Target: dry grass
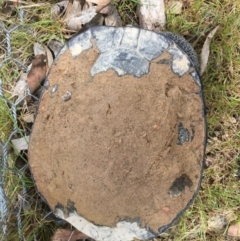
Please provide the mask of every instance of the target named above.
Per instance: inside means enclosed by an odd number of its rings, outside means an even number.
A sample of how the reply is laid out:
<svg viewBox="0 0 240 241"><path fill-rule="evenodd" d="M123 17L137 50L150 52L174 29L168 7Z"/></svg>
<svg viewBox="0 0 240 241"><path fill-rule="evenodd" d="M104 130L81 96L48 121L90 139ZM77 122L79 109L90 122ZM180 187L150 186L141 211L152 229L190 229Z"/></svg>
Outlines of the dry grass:
<svg viewBox="0 0 240 241"><path fill-rule="evenodd" d="M226 239L226 231L229 225L236 222L240 222L240 157L239 153L240 139L240 2L228 0L183 0L184 6L182 14L178 15L171 15L167 10L167 30L172 31L184 36L194 47L199 55L207 34L216 26L221 25L211 45L211 52L208 67L202 78L207 109L208 134L207 161L209 167L205 170L200 192L195 201L176 224L165 234L165 238L159 238L154 240L195 240L220 241ZM9 171L6 188L7 193L11 200L10 207L13 212L9 220L12 224L12 228L7 240L20 240L16 228L15 212L19 204L19 196L22 192L22 182L26 182L29 193L27 200L30 204L30 208L22 212L22 233L28 241L33 240L34 235L39 240L48 240L56 226L53 221L48 220L45 216L48 212L46 206L39 200L29 173L25 172L21 178ZM11 35L13 54L27 66L30 62L33 54L32 47L34 42L44 43L53 38L63 39L63 26L61 22L51 20L49 10L51 2L47 0L47 4L26 9L24 28L20 28ZM22 70L16 63L9 61L1 70L0 78L5 82L3 86L5 95L9 97L9 92ZM7 137L11 131L13 125L9 107L0 98L0 123L1 139ZM137 22L136 10L137 2L130 0L123 0L119 7L119 11L125 24L133 24ZM224 230L219 232L209 231L207 223L210 218L227 212L236 214L231 216ZM2 19L7 26L18 23L19 19L14 15ZM5 43L0 31L0 43ZM4 54L4 50L0 48L0 59ZM13 168L15 157L9 160Z"/></svg>

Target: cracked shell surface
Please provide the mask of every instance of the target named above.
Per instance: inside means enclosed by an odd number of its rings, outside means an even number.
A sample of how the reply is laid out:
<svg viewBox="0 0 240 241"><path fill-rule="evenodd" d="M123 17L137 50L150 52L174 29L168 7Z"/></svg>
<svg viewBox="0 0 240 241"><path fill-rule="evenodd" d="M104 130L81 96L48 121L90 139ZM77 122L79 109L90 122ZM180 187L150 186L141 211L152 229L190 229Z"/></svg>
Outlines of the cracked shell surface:
<svg viewBox="0 0 240 241"><path fill-rule="evenodd" d="M55 61L48 76L49 88L43 93L31 137L29 148L29 162L38 190L44 197L55 214L69 222L76 228L96 240L107 241L129 241L135 238L146 240L154 237L160 232L164 231L185 211L197 194L201 181L206 141L206 130L204 106L200 77L189 56L174 41L162 34L130 27L120 28L100 26L90 29L70 40ZM71 97L64 101L62 97L71 92Z"/></svg>

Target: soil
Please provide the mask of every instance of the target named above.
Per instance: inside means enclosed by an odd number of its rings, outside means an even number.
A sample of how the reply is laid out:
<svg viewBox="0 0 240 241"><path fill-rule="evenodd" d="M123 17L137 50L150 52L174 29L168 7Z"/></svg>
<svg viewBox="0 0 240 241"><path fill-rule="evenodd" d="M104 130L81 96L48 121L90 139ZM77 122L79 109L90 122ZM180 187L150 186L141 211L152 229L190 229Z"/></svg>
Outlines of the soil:
<svg viewBox="0 0 240 241"><path fill-rule="evenodd" d="M173 73L170 66L159 60L171 57L166 53L151 63L149 73L139 78L129 75L119 76L112 70L92 76L89 71L99 55L97 48L92 48L73 59L69 51L60 56L49 77L50 87L43 95L31 137L29 152L29 162L38 189L53 210L60 203L68 213L67 207L70 200L79 215L98 225L113 227L121 220L138 221L142 226L146 226L158 233L158 228L171 222L181 210L185 208L197 189L200 179L204 149L204 119L202 115L202 101L198 93L199 89L189 73L179 77ZM71 94L71 98L64 102L62 98L68 90ZM57 91L52 91L53 86Z"/></svg>

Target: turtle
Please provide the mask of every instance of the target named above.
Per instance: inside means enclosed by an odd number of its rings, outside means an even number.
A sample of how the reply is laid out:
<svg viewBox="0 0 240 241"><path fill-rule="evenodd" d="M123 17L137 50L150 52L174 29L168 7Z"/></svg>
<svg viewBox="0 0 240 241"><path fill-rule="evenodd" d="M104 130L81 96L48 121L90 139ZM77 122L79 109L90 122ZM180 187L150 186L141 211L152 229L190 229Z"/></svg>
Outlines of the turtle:
<svg viewBox="0 0 240 241"><path fill-rule="evenodd" d="M201 183L206 143L206 116L202 85L199 73L196 53L187 41L173 33L158 33L133 27L117 27L95 26L70 39L60 52L54 62L47 77L48 86L42 94L30 139L28 155L30 168L38 191L56 216L68 222L77 229L97 241L129 241L135 238L146 240L152 239L169 228L184 212L196 197Z"/></svg>

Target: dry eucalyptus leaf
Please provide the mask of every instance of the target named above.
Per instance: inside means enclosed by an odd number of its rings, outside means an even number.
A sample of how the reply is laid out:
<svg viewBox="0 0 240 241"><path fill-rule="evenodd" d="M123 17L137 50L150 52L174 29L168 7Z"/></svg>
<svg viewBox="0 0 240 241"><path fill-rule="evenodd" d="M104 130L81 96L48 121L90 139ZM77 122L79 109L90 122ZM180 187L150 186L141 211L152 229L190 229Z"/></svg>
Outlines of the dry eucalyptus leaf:
<svg viewBox="0 0 240 241"><path fill-rule="evenodd" d="M236 124L237 123L237 119L235 117L231 117L230 118L229 117L231 124Z"/></svg>
<svg viewBox="0 0 240 241"><path fill-rule="evenodd" d="M99 13L100 13L105 15L110 14L111 10L112 10L112 6L114 5L111 4L109 5L104 7Z"/></svg>
<svg viewBox="0 0 240 241"><path fill-rule="evenodd" d="M31 93L34 93L40 86L46 77L47 71L47 60L45 55L43 54L39 54L41 55L36 55L32 62L32 66L27 76L27 80L29 87Z"/></svg>
<svg viewBox="0 0 240 241"><path fill-rule="evenodd" d="M81 30L81 31L78 32L80 33L94 26L98 25L102 25L104 21L104 18L102 14L98 13L97 14L90 22L89 22L84 25L83 26Z"/></svg>
<svg viewBox="0 0 240 241"><path fill-rule="evenodd" d="M64 19L70 18L75 15L80 13L82 11L87 9L92 6L91 2L90 4L84 0L72 0L68 1L68 3L67 8L65 12Z"/></svg>
<svg viewBox="0 0 240 241"><path fill-rule="evenodd" d="M34 53L34 56L44 54L45 56L45 49L43 45L38 43L34 43L33 49Z"/></svg>
<svg viewBox="0 0 240 241"><path fill-rule="evenodd" d="M228 233L228 236L235 237L239 237L240 239L240 223L237 224L233 225L231 225L228 230L228 231L227 235Z"/></svg>
<svg viewBox="0 0 240 241"><path fill-rule="evenodd" d="M19 98L16 101L16 102L25 96L26 96L28 84L27 86L27 75L26 73L22 73L14 88L12 95L12 96L16 96Z"/></svg>
<svg viewBox="0 0 240 241"><path fill-rule="evenodd" d="M48 46L52 51L54 55L54 58L56 58L56 57L64 45L59 41L57 40L51 40L48 42Z"/></svg>
<svg viewBox="0 0 240 241"><path fill-rule="evenodd" d="M111 3L111 0L88 0L86 1L92 3L97 4L97 8L96 11L98 11L98 12L102 10L100 9L102 9L106 6Z"/></svg>
<svg viewBox="0 0 240 241"><path fill-rule="evenodd" d="M200 69L200 73L201 77L204 72L206 68L208 61L210 50L210 44L212 39L216 33L219 27L220 26L218 26L214 28L208 35L205 41L201 52L201 58Z"/></svg>
<svg viewBox="0 0 240 241"><path fill-rule="evenodd" d="M171 14L175 14L177 15L182 13L182 11L183 3L180 1L172 1L169 7L169 13Z"/></svg>
<svg viewBox="0 0 240 241"><path fill-rule="evenodd" d="M106 6L111 3L111 0L87 0L87 2L90 2L98 5L105 6Z"/></svg>
<svg viewBox="0 0 240 241"><path fill-rule="evenodd" d="M164 0L140 0L139 3L138 8L138 12L140 27L144 29L150 30L158 32L164 29L165 27L166 22L165 9Z"/></svg>
<svg viewBox="0 0 240 241"><path fill-rule="evenodd" d="M43 44L35 43L34 44L34 48L33 46L34 52L35 57L37 55L46 55L47 57L47 62L49 68L51 66L53 61L53 57L51 52L47 46Z"/></svg>
<svg viewBox="0 0 240 241"><path fill-rule="evenodd" d="M64 18L65 23L66 22L73 17L80 13L81 13L83 6L81 2L77 0L72 0L74 1L69 1L67 7Z"/></svg>
<svg viewBox="0 0 240 241"><path fill-rule="evenodd" d="M60 2L53 5L52 4L51 11L51 15L54 16L61 16L66 11L69 0L64 0Z"/></svg>
<svg viewBox="0 0 240 241"><path fill-rule="evenodd" d="M33 47L35 57L32 62L30 66L28 68L28 73L24 73L21 75L14 88L12 96L16 96L18 97L16 101L17 103L21 98L26 97L28 85L29 87L31 92L34 93L40 85L45 78L47 73L47 62L49 66L51 65L53 61L53 57L51 51L44 45L42 45L38 43L34 43L34 49ZM46 57L47 54L47 59ZM48 57L48 62L47 60Z"/></svg>
<svg viewBox="0 0 240 241"><path fill-rule="evenodd" d="M27 136L20 138L11 140L13 146L15 151L18 153L20 153L20 151L24 150L28 150L29 136Z"/></svg>
<svg viewBox="0 0 240 241"><path fill-rule="evenodd" d="M23 120L27 123L33 123L34 121L34 114L32 113L26 113L28 114L24 114L22 118L23 118Z"/></svg>
<svg viewBox="0 0 240 241"><path fill-rule="evenodd" d="M69 26L69 21L70 23L71 19L77 17L83 10L84 5L82 4L85 4L85 1L83 0L84 2L77 0L72 0L68 1L67 9L66 9L64 17L64 22L65 22L68 29L71 30L78 31L78 29L81 29L82 25L82 23L79 23L79 27L75 26L74 25L74 29L71 28L71 26Z"/></svg>
<svg viewBox="0 0 240 241"><path fill-rule="evenodd" d="M227 224L227 220L225 216L223 215L216 215L218 216L211 217L208 221L208 229L209 231L213 231L217 232L223 230Z"/></svg>
<svg viewBox="0 0 240 241"><path fill-rule="evenodd" d="M85 10L81 11L81 12L66 18L65 21L67 25L68 29L72 30L77 31L81 30L82 26L88 23L97 15L96 10L96 6L93 6Z"/></svg>
<svg viewBox="0 0 240 241"><path fill-rule="evenodd" d="M45 53L47 54L45 54L47 57L47 62L48 68L50 68L53 62L53 56L51 52L47 46L45 45L44 44Z"/></svg>
<svg viewBox="0 0 240 241"><path fill-rule="evenodd" d="M228 210L230 211L225 211L221 214L217 214L217 215L211 217L208 221L208 229L209 231L213 231L218 232L223 230L226 226L228 224L233 221L237 219L237 218L236 214L232 211Z"/></svg>
<svg viewBox="0 0 240 241"><path fill-rule="evenodd" d="M51 241L75 241L79 240L90 239L88 236L77 230L60 229L57 229L51 239Z"/></svg>
<svg viewBox="0 0 240 241"><path fill-rule="evenodd" d="M107 26L111 26L120 27L122 26L122 21L117 9L116 8L115 6L111 5L110 5L106 7L110 7L109 13L108 14L105 18L105 23Z"/></svg>
<svg viewBox="0 0 240 241"><path fill-rule="evenodd" d="M212 156L207 156L205 160L205 167L207 168L211 166L216 162L215 158L211 157Z"/></svg>
<svg viewBox="0 0 240 241"><path fill-rule="evenodd" d="M226 216L228 223L232 222L233 221L237 220L238 217L237 216L233 210L229 210L229 211L224 212L225 217Z"/></svg>

